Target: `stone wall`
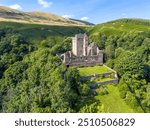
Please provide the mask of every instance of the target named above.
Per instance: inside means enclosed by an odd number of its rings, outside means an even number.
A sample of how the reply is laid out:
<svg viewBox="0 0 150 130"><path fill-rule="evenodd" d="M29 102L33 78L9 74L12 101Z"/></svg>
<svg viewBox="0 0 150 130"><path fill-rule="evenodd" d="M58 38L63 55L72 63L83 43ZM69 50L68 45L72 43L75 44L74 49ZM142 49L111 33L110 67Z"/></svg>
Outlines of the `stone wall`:
<svg viewBox="0 0 150 130"><path fill-rule="evenodd" d="M111 84L117 84L118 83L118 79L114 79L114 80L105 81L101 82L97 82L97 83L102 85Z"/></svg>
<svg viewBox="0 0 150 130"><path fill-rule="evenodd" d="M97 82L97 84L103 84L101 85L112 84L117 84L119 80L117 74L116 72L115 74L115 70L114 72L110 72L99 74L95 74L86 76L82 76L82 79L85 80L90 80L95 78L95 79L99 77L100 76L104 76L105 77L109 76L113 78L114 78L114 79L106 81L101 82Z"/></svg>
<svg viewBox="0 0 150 130"><path fill-rule="evenodd" d="M65 56L66 57L65 62L66 65L73 66L88 66L99 65L103 65L103 54L98 54L100 55L88 56L77 57L73 55Z"/></svg>
<svg viewBox="0 0 150 130"><path fill-rule="evenodd" d="M91 80L89 79L93 78L97 78L101 76L105 77L109 76L113 78L118 79L118 77L116 73L112 72L105 72L107 73L98 74L94 74L86 76L82 76L83 79Z"/></svg>

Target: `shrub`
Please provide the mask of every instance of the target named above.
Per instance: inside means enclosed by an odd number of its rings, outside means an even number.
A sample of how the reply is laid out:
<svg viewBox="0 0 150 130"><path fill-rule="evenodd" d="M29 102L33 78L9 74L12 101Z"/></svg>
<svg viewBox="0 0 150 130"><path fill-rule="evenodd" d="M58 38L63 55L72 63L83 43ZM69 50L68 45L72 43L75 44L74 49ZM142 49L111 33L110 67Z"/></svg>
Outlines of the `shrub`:
<svg viewBox="0 0 150 130"><path fill-rule="evenodd" d="M104 95L108 94L108 92L106 88L107 87L100 87L100 88L96 90L97 94Z"/></svg>
<svg viewBox="0 0 150 130"><path fill-rule="evenodd" d="M84 96L88 95L90 90L89 86L88 85L84 83L84 84L81 85L80 90L80 94Z"/></svg>

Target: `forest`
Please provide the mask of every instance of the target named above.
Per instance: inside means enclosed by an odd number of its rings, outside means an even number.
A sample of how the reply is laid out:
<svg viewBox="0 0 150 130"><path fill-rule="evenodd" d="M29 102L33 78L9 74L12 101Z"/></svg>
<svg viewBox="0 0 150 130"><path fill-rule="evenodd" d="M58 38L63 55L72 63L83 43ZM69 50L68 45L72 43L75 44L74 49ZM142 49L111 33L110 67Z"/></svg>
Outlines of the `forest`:
<svg viewBox="0 0 150 130"><path fill-rule="evenodd" d="M104 58L105 64L115 70L118 74L119 78L119 82L116 86L118 89L120 98L135 112L150 112L150 29L149 31L150 26L149 21L137 20L129 20L124 19L93 26L95 27L55 27L38 25L32 28L30 25L22 25L14 23L8 24L3 22L0 27L0 112L5 112L9 113L11 112L20 113L30 112L28 113L37 112L43 113L72 112L107 112L103 103L94 97L83 98L88 92L88 86L80 79L80 75L77 68L67 68L61 61L58 55L70 50L71 48L71 36L77 33L87 33L91 41L96 42L100 49L104 49ZM46 31L48 33L42 33Z"/></svg>

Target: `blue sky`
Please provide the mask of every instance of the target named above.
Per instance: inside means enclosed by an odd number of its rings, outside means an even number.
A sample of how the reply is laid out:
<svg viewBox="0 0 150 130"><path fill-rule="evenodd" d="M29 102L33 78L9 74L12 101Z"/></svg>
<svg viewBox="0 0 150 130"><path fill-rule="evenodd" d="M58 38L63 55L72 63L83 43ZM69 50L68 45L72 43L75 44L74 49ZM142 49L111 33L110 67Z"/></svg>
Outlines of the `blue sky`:
<svg viewBox="0 0 150 130"><path fill-rule="evenodd" d="M0 5L5 6L24 11L41 11L53 13L61 16L74 18L76 19L80 19L89 21L93 23L101 23L112 20L120 18L139 18L150 19L150 0L0 0Z"/></svg>

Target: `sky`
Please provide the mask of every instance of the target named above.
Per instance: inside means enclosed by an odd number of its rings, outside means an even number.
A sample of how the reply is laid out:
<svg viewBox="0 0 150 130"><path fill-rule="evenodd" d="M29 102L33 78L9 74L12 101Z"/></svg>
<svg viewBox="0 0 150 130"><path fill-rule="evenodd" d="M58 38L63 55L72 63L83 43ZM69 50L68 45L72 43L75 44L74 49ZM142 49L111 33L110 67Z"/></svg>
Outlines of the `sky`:
<svg viewBox="0 0 150 130"><path fill-rule="evenodd" d="M150 19L150 0L0 0L0 5L27 12L32 11L40 11L47 12L59 15L67 18L71 18L83 20L91 22L96 24L105 22L121 18L137 18Z"/></svg>

